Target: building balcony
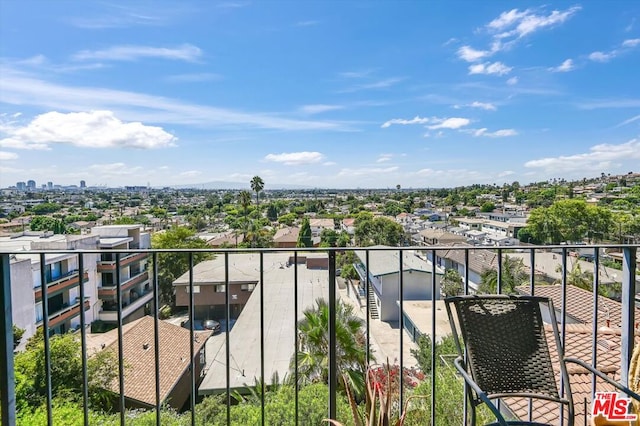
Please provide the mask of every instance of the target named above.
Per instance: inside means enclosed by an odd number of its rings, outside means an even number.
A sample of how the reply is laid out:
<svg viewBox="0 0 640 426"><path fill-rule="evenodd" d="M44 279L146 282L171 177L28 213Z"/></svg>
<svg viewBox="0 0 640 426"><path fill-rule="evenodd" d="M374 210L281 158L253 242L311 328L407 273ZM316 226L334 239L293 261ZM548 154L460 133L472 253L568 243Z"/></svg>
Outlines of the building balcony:
<svg viewBox="0 0 640 426"><path fill-rule="evenodd" d="M298 324L318 297L328 301L328 324L323 364L326 368L326 387L323 417L347 421L339 416L340 408L349 413L339 382L342 372L338 370L338 338L333 320L337 317L336 303L340 301L353 307L353 315L360 319L366 365L371 366L390 360L402 371L418 364L410 350L417 348L416 340L423 336L436 342L448 335L446 313L439 305L436 290L424 301L409 297L413 284L435 289L437 284L435 272L417 283L415 272L398 273L397 292L384 290L378 297L393 297L392 303L381 303L377 309L396 309L396 319L386 322L373 317L371 274L373 268L367 254L356 267L364 283L355 287L336 275L336 269L346 270L339 260L345 248L277 249L211 249L212 259L194 265L192 271L186 271L188 310L193 316L186 345L191 348L179 360L185 363L179 389L182 395L189 395L182 424L197 424L202 409L199 401L211 395L227 395L220 410L223 424L232 424L230 412L242 404L232 403L231 394L254 384L253 379L269 388L274 374L292 377L293 383L301 383L302 369L293 362L302 339ZM562 341L567 355L579 357L597 367L604 363L620 383L626 384L630 373L629 366L640 312L635 290L640 280L637 269L638 244L632 245L581 245L494 247L360 247L348 249L364 252L385 251L393 253L394 262L388 264L390 275L402 260L431 259L432 273L446 252L460 251L460 292L468 294L474 292L468 277L481 274L475 270L477 253L485 251L496 257L496 279L489 291L499 293L535 294L553 299L562 331ZM137 400L129 393L142 388L152 400L139 410L161 411L169 398L165 393L167 370L177 371L177 365L162 362L166 353L176 349L171 343L171 333L160 334L169 325L159 319L160 304L154 302L160 293L157 275L151 278L146 271L122 283L126 304L104 306L98 317L102 320L114 323L150 303L150 321L164 326L151 327L144 340L126 339L129 328L116 329L122 342L133 342L158 368L145 369L145 374L132 385L124 379L137 364L127 358L127 350L117 354L117 378L125 391L116 395L116 407L131 407ZM439 373L454 372L450 357L428 356L420 388L425 392L425 416L419 424L450 424L450 415L463 415L467 408L462 380L454 373L446 374L453 383L442 383ZM12 348L0 344L0 399L3 424L15 424L16 415L15 385ZM583 380L573 399L576 403L576 425L589 416L589 405L598 384L582 372L575 371L570 378ZM216 284L224 291L224 315L196 317L206 286ZM604 247L621 253L622 269L618 271L616 285L612 286L602 278L600 261ZM306 385L298 384L289 393L290 416L284 424L310 424L300 394ZM258 282L242 311L232 318L234 281ZM571 268L578 261L584 271L594 271L589 291L572 284ZM49 315L49 328L80 314L80 304L76 303ZM294 256L303 257L310 254L328 257L328 268L307 268L306 264L288 261ZM206 319L219 321L223 332L205 336L205 355L196 356L205 335L194 327L203 327ZM394 394L393 406L403 406L416 390L403 383ZM523 262L518 285L513 287L504 262ZM561 278L553 284L543 283L536 278L543 271L556 271L557 264L562 268ZM11 307L11 284L6 282L0 297L0 311ZM536 415L524 406L508 406L523 420ZM261 392L256 403L268 413L271 399ZM588 262L570 254L591 249L594 258ZM432 407L440 407L452 400L454 409L444 415ZM115 289L102 287L100 295L114 299ZM50 415L59 407L50 401L43 406ZM12 320L2 322L6 336L11 332ZM122 424L134 413L119 411ZM8 253L0 253L3 265L10 265ZM80 396L81 403L88 409L89 400ZM197 362L206 362L201 376ZM89 302L84 301L84 310L90 309ZM2 279L10 279L11 273L5 273ZM48 369L43 375L51 377L52 371ZM81 327L79 337L88 331ZM185 333L184 327L172 329ZM148 288L141 285L150 279ZM190 250L177 250L188 255ZM382 287L392 282L385 279Z"/></svg>
<svg viewBox="0 0 640 426"><path fill-rule="evenodd" d="M139 284L144 283L149 280L149 275L148 271L142 271L138 274L126 280L121 283L121 291L124 292ZM102 287L98 289L98 295L100 298L109 297L115 297L117 293L117 288L115 284L112 286L107 286L103 285Z"/></svg>
<svg viewBox="0 0 640 426"><path fill-rule="evenodd" d="M147 304L153 301L153 293L151 290L147 290L142 294L133 298L128 302L123 303L121 310L122 314L122 318L126 318L133 313ZM118 318L118 309L117 304L103 304L103 307L99 314L99 320L106 322L117 322Z"/></svg>
<svg viewBox="0 0 640 426"><path fill-rule="evenodd" d="M49 314L49 328L54 328L59 325L78 316L80 313L80 301L76 301L75 303L69 304L54 312ZM84 311L89 310L91 306L89 300L85 300L84 305ZM37 324L38 327L41 327L45 321L40 320Z"/></svg>
<svg viewBox="0 0 640 426"><path fill-rule="evenodd" d="M98 272L110 272L115 271L116 267L116 253L107 252L101 255L101 260L98 262L97 269ZM121 254L120 261L120 267L122 268L130 265L135 262L139 262L147 258L148 254L146 253L127 253Z"/></svg>
<svg viewBox="0 0 640 426"><path fill-rule="evenodd" d="M79 282L79 271L75 270L62 276L47 283L47 293L49 297L72 288L78 286ZM36 301L42 300L42 287L38 287L34 289L34 294ZM87 282L89 280L87 271L83 275L83 282Z"/></svg>

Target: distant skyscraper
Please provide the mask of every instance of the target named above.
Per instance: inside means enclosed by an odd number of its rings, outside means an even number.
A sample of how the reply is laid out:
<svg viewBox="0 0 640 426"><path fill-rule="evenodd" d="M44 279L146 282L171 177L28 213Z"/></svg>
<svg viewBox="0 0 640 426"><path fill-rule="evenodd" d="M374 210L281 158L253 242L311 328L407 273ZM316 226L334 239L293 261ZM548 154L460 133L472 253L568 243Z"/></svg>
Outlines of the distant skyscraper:
<svg viewBox="0 0 640 426"><path fill-rule="evenodd" d="M80 188L86 188L86 182L83 180L81 180L80 183Z"/></svg>
<svg viewBox="0 0 640 426"><path fill-rule="evenodd" d="M36 182L33 180L28 180L27 183L27 188L31 190L35 189L36 187Z"/></svg>
<svg viewBox="0 0 640 426"><path fill-rule="evenodd" d="M18 190L25 191L27 187L25 182L17 182L16 186Z"/></svg>
<svg viewBox="0 0 640 426"><path fill-rule="evenodd" d="M51 182L47 182L47 188L48 190L52 190L53 188L53 183Z"/></svg>

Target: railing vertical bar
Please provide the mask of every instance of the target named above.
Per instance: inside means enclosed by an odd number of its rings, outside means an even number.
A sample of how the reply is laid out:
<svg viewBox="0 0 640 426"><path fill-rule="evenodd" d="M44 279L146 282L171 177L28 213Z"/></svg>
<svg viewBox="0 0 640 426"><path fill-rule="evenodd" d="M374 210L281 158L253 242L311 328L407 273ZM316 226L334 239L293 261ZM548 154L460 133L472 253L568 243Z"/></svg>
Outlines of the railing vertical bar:
<svg viewBox="0 0 640 426"><path fill-rule="evenodd" d="M158 274L159 270L158 261L158 253L154 251L152 260L153 262L153 289L154 323L154 346L155 374L155 398L156 404L155 403L156 414L156 426L161 426L161 420L160 381L160 371L159 334L159 290Z"/></svg>
<svg viewBox="0 0 640 426"><path fill-rule="evenodd" d="M599 255L599 248L594 248L594 262L593 285L592 293L593 295L593 317L594 319L592 325L592 366L596 368L597 362L597 353L598 327L599 299L599 266L600 262ZM592 374L591 381L591 392L592 402L596 389L596 376Z"/></svg>
<svg viewBox="0 0 640 426"><path fill-rule="evenodd" d="M49 318L48 295L48 284L46 280L45 268L46 266L46 257L44 253L40 253L40 274L42 293L43 323L43 334L44 346L45 366L47 415L47 422L48 426L53 426L52 409L52 389L51 366L50 340L49 337Z"/></svg>
<svg viewBox="0 0 640 426"><path fill-rule="evenodd" d="M299 308L298 301L298 252L296 249L294 252L294 323L295 345L294 360L295 364L294 379L295 386L294 393L295 399L294 403L295 413L295 426L297 426L299 420L298 416L299 404L299 384L298 361L299 344L298 327L298 312Z"/></svg>
<svg viewBox="0 0 640 426"><path fill-rule="evenodd" d="M78 260L79 282L80 311L81 347L82 377L82 392L84 425L88 426L89 422L89 413L88 406L89 402L88 395L88 381L87 358L86 333L86 325L84 305L85 298L84 279L84 258L82 253L78 253Z"/></svg>
<svg viewBox="0 0 640 426"><path fill-rule="evenodd" d="M195 426L195 411L196 389L196 375L194 362L195 354L194 342L195 338L195 314L194 310L195 306L194 302L194 278L193 274L194 260L193 252L188 252L189 276L189 319L190 325L189 329L190 341L190 397L191 419L191 424Z"/></svg>
<svg viewBox="0 0 640 426"><path fill-rule="evenodd" d="M535 256L535 249L530 249L529 256L530 254L530 280L529 284L531 297L535 295L535 273L536 269ZM527 404L527 417L529 422L533 421L532 420L533 412L533 403L530 397Z"/></svg>
<svg viewBox="0 0 640 426"><path fill-rule="evenodd" d="M436 336L436 282L436 251L432 250L431 286L431 391L431 425L436 425L436 415L435 417L436 410Z"/></svg>
<svg viewBox="0 0 640 426"><path fill-rule="evenodd" d="M0 420L2 425L15 425L16 421L15 376L14 368L12 314L10 259L10 255L6 253L0 255L0 277L2 284L0 291L0 329L4 336L0 341L0 385L2 389L0 393L0 409L1 413Z"/></svg>
<svg viewBox="0 0 640 426"><path fill-rule="evenodd" d="M124 377L124 361L123 334L122 329L123 325L122 304L121 275L120 277L121 252L116 252L116 267L115 271L116 279L117 316L118 357L119 391L119 400L120 422L121 426L125 426L125 400Z"/></svg>
<svg viewBox="0 0 640 426"><path fill-rule="evenodd" d="M334 250L329 250L329 322L328 326L329 340L329 398L329 419L336 419L337 405L336 407L337 384L337 352L336 348L337 344L336 335L336 278L335 274L336 268L336 254Z"/></svg>
<svg viewBox="0 0 640 426"><path fill-rule="evenodd" d="M226 341L226 397L227 401L226 407L227 425L231 426L231 409L230 411L231 403L230 378L230 333L229 331L230 317L229 270L229 252L225 252L225 317L226 321L225 325Z"/></svg>
<svg viewBox="0 0 640 426"><path fill-rule="evenodd" d="M260 350L261 358L260 362L261 374L261 425L265 426L265 352L264 318L264 288L265 284L264 279L264 252L260 250ZM293 355L298 355L295 351Z"/></svg>
<svg viewBox="0 0 640 426"><path fill-rule="evenodd" d="M365 250L365 275L364 280L366 305L366 346L367 344L366 353L366 362L368 367L371 360L370 349L371 348L370 341L370 312L369 301L370 296L369 275L369 250Z"/></svg>
<svg viewBox="0 0 640 426"><path fill-rule="evenodd" d="M498 247L497 252L497 280L496 293L498 294L502 294L502 282L503 268L502 249Z"/></svg>
<svg viewBox="0 0 640 426"><path fill-rule="evenodd" d="M404 359L403 355L404 341L404 307L403 303L404 287L404 278L403 255L403 251L401 248L398 252L399 256L399 345L400 343L399 353L400 373L398 377L399 383L399 399L400 407L404 407L404 385L403 381L404 367Z"/></svg>
<svg viewBox="0 0 640 426"><path fill-rule="evenodd" d="M469 294L469 249L464 249L464 294L467 295Z"/></svg>
<svg viewBox="0 0 640 426"><path fill-rule="evenodd" d="M563 353L566 346L566 327L567 283L567 251L566 247L562 247L562 292L561 305L562 303L561 312L561 344ZM565 383L562 375L560 378L560 395L564 397L565 391L565 386L570 386L570 383ZM565 408L563 404L560 407L560 414L561 424L564 424L564 414ZM557 353L561 353L559 349Z"/></svg>
<svg viewBox="0 0 640 426"><path fill-rule="evenodd" d="M636 287L636 280L635 276L636 266L636 258L637 248L627 246L623 248L622 290L622 296L621 301L622 307L621 330L622 341L621 350L621 371L620 382L625 384L628 383L629 364L632 356L635 330L635 312L634 303Z"/></svg>
<svg viewBox="0 0 640 426"><path fill-rule="evenodd" d="M464 252L464 294L467 295L469 294L469 249L465 247ZM469 401L468 397L470 390L468 383L465 381L463 381L464 385L463 392L464 399L463 400L463 422L466 424L469 415L468 411L469 409L468 405ZM464 365L467 365L467 355L465 351L464 356Z"/></svg>

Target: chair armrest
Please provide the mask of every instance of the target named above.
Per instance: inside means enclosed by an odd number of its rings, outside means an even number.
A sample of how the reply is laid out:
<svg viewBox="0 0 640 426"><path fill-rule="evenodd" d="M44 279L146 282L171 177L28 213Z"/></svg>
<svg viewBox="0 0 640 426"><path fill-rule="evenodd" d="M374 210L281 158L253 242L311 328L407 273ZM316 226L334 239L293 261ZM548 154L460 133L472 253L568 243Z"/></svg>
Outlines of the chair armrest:
<svg viewBox="0 0 640 426"><path fill-rule="evenodd" d="M628 388L613 380L605 374L588 364L581 360L576 358L564 358L565 363L572 363L577 364L591 372L606 382L610 384L630 397L640 402L640 395L639 395Z"/></svg>
<svg viewBox="0 0 640 426"><path fill-rule="evenodd" d="M465 381L473 390L481 400L484 404L485 403L492 413L496 418L501 426L509 426L506 420L491 399L487 396L486 392L482 391L478 385L468 373L464 367L462 357L457 357L454 361L454 366L462 376Z"/></svg>

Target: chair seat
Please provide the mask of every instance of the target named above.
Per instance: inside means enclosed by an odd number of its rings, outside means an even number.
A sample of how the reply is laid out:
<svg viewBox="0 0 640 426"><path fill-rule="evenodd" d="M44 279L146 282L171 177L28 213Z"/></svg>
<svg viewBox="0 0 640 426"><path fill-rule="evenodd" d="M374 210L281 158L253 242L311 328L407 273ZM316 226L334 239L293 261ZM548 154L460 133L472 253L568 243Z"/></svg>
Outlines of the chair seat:
<svg viewBox="0 0 640 426"><path fill-rule="evenodd" d="M508 426L551 426L550 424L546 423L532 422L522 421L516 420L518 421L507 421ZM498 422L494 422L486 425L484 426L500 426L502 425Z"/></svg>

